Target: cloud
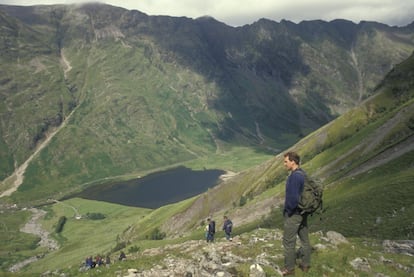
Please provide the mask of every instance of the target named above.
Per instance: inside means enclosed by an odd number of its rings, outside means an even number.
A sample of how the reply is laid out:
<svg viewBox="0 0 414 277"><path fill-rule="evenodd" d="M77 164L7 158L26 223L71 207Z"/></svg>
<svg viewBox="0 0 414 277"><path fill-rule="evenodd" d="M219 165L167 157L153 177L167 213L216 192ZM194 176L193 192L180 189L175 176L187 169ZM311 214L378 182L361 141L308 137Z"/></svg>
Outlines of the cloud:
<svg viewBox="0 0 414 277"><path fill-rule="evenodd" d="M135 9L150 15L186 16L191 18L195 18L207 15L212 17L229 25L236 26L253 23L261 18L266 18L277 21L284 19L292 21L297 23L304 20L311 20L320 19L328 21L336 19L347 19L357 23L361 21L375 21L391 25L406 25L414 21L414 16L412 12L414 9L414 1L400 0L351 0L347 1L331 0L315 0L311 1L307 0L263 0L259 1L255 0L178 0L174 1L168 0L103 0L101 1L111 5L122 7L129 9ZM93 2L84 0L0 0L0 4L28 5L45 4L51 4L64 3L62 4Z"/></svg>
<svg viewBox="0 0 414 277"><path fill-rule="evenodd" d="M410 23L414 20L414 16L412 12L414 9L414 1L372 1L367 0L363 1L310 1L307 0L303 1L274 1L261 3L259 7L252 2L247 6L243 6L237 9L235 7L227 9L227 11L236 9L238 13L216 12L214 17L232 25L239 25L253 22L261 18L266 18L278 21L284 19L292 21L297 23L304 20L313 20L320 19L328 21L336 19L347 19L357 23L361 21L375 21L392 25L406 25Z"/></svg>

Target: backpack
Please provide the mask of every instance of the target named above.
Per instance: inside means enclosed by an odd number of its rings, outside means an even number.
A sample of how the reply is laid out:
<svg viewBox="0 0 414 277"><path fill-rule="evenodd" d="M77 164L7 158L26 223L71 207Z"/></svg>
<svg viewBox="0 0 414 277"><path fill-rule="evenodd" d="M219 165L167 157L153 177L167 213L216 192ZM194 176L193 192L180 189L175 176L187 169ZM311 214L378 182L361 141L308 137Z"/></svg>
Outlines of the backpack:
<svg viewBox="0 0 414 277"><path fill-rule="evenodd" d="M301 211L301 215L306 213L311 215L316 212L320 213L323 208L323 186L321 182L317 179L307 175L303 170L298 170L299 173L303 175L305 180L304 183L304 187L302 193L300 197L298 206Z"/></svg>

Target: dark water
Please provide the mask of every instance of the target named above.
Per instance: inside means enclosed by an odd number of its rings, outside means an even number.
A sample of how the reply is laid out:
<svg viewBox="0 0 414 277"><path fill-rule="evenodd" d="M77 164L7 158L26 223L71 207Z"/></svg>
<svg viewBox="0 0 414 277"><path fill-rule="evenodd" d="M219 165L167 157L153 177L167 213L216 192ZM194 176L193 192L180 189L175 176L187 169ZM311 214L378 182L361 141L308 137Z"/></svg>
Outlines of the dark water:
<svg viewBox="0 0 414 277"><path fill-rule="evenodd" d="M183 167L179 167L170 170L154 173L141 178L127 181L96 186L91 187L76 195L77 197L114 203L130 206L149 208L153 209L159 207L186 199L204 192L209 188L215 186L218 182L219 176L225 173L223 170L208 170L196 171Z"/></svg>

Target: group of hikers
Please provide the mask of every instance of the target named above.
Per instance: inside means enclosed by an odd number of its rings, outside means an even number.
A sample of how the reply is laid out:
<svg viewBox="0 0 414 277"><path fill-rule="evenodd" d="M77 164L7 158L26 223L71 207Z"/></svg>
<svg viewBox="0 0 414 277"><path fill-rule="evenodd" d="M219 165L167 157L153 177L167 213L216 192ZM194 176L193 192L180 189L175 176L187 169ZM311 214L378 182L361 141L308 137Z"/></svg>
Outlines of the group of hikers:
<svg viewBox="0 0 414 277"><path fill-rule="evenodd" d="M105 256L105 260L102 256L98 255L94 258L91 256L86 257L85 261L83 265L83 269L86 270L105 265L105 266L109 266L111 264L111 260L109 255ZM207 242L213 242L216 231L215 221L208 217L207 221L208 223L205 230L206 232L205 236ZM229 241L232 241L232 236L231 238L233 224L231 220L226 216L223 217L224 220L222 228L225 234L225 238ZM121 261L126 260L126 254L121 250L118 260Z"/></svg>
<svg viewBox="0 0 414 277"><path fill-rule="evenodd" d="M205 228L205 237L207 242L213 242L216 231L215 225L215 221L210 218L207 219L207 224ZM226 216L224 216L223 219L224 220L222 229L225 233L225 237L228 241L232 241L231 233L232 233L233 224L231 220Z"/></svg>
<svg viewBox="0 0 414 277"><path fill-rule="evenodd" d="M91 256L86 257L85 262L85 266L87 269L94 268L99 266L108 265L111 263L109 255L105 257L105 261L100 255L98 255L94 258Z"/></svg>
<svg viewBox="0 0 414 277"><path fill-rule="evenodd" d="M104 266L108 266L111 264L111 260L109 255L106 256L104 260L102 257L103 256L97 255L95 258L95 259L91 256L86 257L84 264L84 267L86 270L101 266L106 265ZM126 256L124 252L122 251L121 250L118 260L121 261L126 259Z"/></svg>

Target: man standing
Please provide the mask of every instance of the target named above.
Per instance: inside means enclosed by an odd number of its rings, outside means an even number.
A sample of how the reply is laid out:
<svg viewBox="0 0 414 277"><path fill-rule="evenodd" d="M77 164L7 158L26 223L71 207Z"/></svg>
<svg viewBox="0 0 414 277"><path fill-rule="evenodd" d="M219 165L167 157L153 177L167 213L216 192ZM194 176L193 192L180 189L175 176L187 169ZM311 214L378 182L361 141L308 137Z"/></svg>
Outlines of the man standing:
<svg viewBox="0 0 414 277"><path fill-rule="evenodd" d="M222 229L224 230L226 239L230 241L232 241L231 235L232 229L232 225L233 227L232 221L226 216L223 217L224 221Z"/></svg>
<svg viewBox="0 0 414 277"><path fill-rule="evenodd" d="M302 214L298 206L300 196L303 190L305 179L305 175L300 166L300 156L294 152L287 152L284 156L284 166L290 173L286 182L285 201L283 213L284 219L283 239L284 255L284 268L282 272L282 276L293 275L295 274L296 251L296 238L298 235L302 245L302 260L299 267L306 273L310 267L310 258L311 250L309 241L307 220L308 214Z"/></svg>
<svg viewBox="0 0 414 277"><path fill-rule="evenodd" d="M207 238L207 242L212 242L214 241L215 229L215 221L210 218L207 219L208 225L208 231Z"/></svg>

